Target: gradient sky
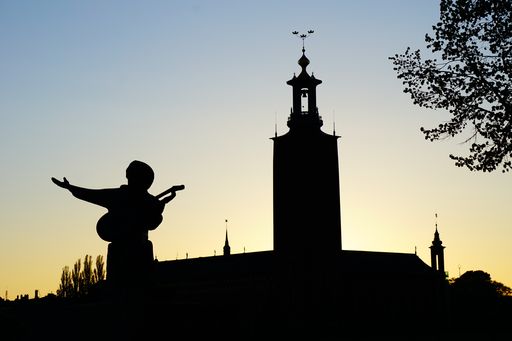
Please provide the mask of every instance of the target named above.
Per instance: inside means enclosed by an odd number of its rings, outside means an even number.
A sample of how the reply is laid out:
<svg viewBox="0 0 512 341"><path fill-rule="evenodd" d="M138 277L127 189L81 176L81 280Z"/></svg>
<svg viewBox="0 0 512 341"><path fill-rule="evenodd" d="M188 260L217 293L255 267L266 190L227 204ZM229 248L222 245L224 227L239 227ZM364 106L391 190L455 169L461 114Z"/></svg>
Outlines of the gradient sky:
<svg viewBox="0 0 512 341"><path fill-rule="evenodd" d="M272 250L272 140L276 121L279 135L284 133L291 104L291 88L284 83L299 71L301 41L290 32L316 30L305 43L311 71L324 83L317 88L319 110L324 120L324 131L332 132L333 121L340 136L339 149L342 216L343 249L414 253L414 249L427 264L436 221L446 249L446 267L452 278L467 270L485 270L495 279L512 287L512 212L509 199L512 187L510 173L474 173L455 167L448 154L466 154L465 135L436 143L426 142L419 127L430 127L448 119L447 112L418 109L404 93L388 58L408 47L424 48L423 38L438 18L438 2L421 0L297 1L0 1L0 159L0 297L9 291L9 298L39 290L42 296L57 289L62 268L87 255L106 255L107 244L96 235L95 223L106 210L73 198L70 193L54 185L49 178L66 176L72 184L93 188L116 187L126 182L124 172L131 159L143 160L152 166L157 176L150 192L156 194L177 183L187 186L166 208L162 225L150 234L158 260L221 254L227 218L232 253ZM304 187L315 184L304 180Z"/></svg>

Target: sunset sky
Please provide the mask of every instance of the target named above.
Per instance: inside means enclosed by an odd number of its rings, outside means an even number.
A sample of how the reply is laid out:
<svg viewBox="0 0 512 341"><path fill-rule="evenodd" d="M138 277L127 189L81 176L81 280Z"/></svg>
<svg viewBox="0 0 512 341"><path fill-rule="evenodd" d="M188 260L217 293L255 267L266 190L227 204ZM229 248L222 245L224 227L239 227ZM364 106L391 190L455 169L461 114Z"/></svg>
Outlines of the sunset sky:
<svg viewBox="0 0 512 341"><path fill-rule="evenodd" d="M142 160L153 166L156 176L150 192L156 195L176 183L187 186L165 209L163 224L150 234L158 260L221 254L227 220L232 253L272 250L272 140L276 124L278 134L284 134L291 104L291 89L286 83L299 69L301 41L290 32L316 30L306 41L306 54L312 63L307 69L324 82L317 89L319 111L324 121L323 131L340 134L339 148L342 219L342 241L343 249L415 253L429 265L429 250L437 221L450 278L469 270L485 270L494 279L512 287L512 243L511 174L471 172L455 166L448 154L465 155L469 146L462 143L467 135L432 143L425 140L419 127L431 127L449 119L448 112L416 108L403 90L388 57L411 48L424 48L423 37L438 19L439 2L418 0L302 1L97 1L0 1L0 188L0 297L28 294L56 292L62 268L87 255L106 255L107 244L97 236L94 225L105 209L77 200L67 191L52 184L50 177L66 177L72 184L93 188L117 187L126 182L125 169L131 160ZM314 186L314 180L302 186Z"/></svg>

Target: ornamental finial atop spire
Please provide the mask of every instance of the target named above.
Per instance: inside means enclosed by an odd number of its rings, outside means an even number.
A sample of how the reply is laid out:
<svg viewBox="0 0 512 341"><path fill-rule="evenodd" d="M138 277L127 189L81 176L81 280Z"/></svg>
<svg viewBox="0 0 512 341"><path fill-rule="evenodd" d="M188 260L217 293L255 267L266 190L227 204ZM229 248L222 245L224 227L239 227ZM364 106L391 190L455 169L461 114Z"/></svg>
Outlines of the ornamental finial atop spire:
<svg viewBox="0 0 512 341"><path fill-rule="evenodd" d="M437 220L438 216L436 212L435 214L435 231L434 236L433 245L441 245L442 243L441 239L440 241L440 236L438 230L438 225Z"/></svg>
<svg viewBox="0 0 512 341"><path fill-rule="evenodd" d="M313 30L309 30L308 29L307 34L301 34L297 31L293 31L292 34L299 37L302 41L302 52L303 54L299 60L298 63L304 71L305 71L310 62L308 58L305 55L305 39L315 32Z"/></svg>
<svg viewBox="0 0 512 341"><path fill-rule="evenodd" d="M299 32L297 31L293 31L292 34L299 37L301 40L302 38L302 51L304 54L305 50L305 39L310 36L310 35L314 33L314 30L309 30L308 29L307 34L299 34Z"/></svg>

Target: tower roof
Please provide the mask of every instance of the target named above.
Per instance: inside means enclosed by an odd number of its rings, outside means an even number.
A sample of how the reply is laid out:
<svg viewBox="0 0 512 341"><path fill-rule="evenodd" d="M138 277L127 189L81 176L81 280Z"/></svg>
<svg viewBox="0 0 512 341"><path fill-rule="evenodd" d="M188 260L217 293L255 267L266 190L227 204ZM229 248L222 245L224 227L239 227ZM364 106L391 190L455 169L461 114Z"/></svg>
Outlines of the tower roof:
<svg viewBox="0 0 512 341"><path fill-rule="evenodd" d="M302 68L302 69L304 72L306 68L310 63L309 59L305 56L305 50L303 47L302 51L303 53L301 57L298 61L298 63Z"/></svg>
<svg viewBox="0 0 512 341"><path fill-rule="evenodd" d="M434 235L434 241L433 239L431 248L434 247L443 247L444 249L444 246L442 246L442 240L441 242L440 237L437 226L437 224L436 222L436 227Z"/></svg>
<svg viewBox="0 0 512 341"><path fill-rule="evenodd" d="M315 87L323 82L320 80L315 78L313 74L309 75L306 69L309 64L310 64L310 60L306 57L305 53L305 49L303 47L302 52L302 56L299 58L298 63L301 67L301 73L297 76L294 74L293 78L286 83L294 87L297 86L306 88Z"/></svg>

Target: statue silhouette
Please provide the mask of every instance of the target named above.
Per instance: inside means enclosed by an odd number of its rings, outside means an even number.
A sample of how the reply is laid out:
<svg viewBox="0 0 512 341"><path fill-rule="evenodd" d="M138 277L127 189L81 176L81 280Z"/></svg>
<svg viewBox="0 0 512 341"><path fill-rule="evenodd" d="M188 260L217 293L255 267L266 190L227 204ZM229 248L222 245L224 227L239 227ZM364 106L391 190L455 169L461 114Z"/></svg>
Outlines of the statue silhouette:
<svg viewBox="0 0 512 341"><path fill-rule="evenodd" d="M150 166L140 161L135 160L131 162L126 171L127 185L122 185L118 188L100 189L90 189L74 186L64 177L63 181L52 178L53 182L60 187L68 189L76 198L107 208L108 212L100 218L97 224L97 233L103 240L111 242L126 240L142 240L147 239L147 231L156 229L162 221L162 214L165 205L176 197L176 191L184 189L184 185L174 186L155 197L147 192L154 179L154 173Z"/></svg>
<svg viewBox="0 0 512 341"><path fill-rule="evenodd" d="M62 181L52 177L52 181L58 186L69 190L76 198L107 208L108 212L99 219L96 226L97 233L104 240L109 242L107 261L107 279L113 277L114 273L121 274L128 271L126 263L139 264L141 268L146 268L153 259L152 245L148 238L148 231L156 229L162 221L162 215L165 205L176 197L176 191L183 190L185 185L173 186L155 197L147 192L154 180L154 173L150 166L143 162L135 160L130 163L126 171L127 184L118 188L96 189L83 188L73 185L64 177Z"/></svg>

